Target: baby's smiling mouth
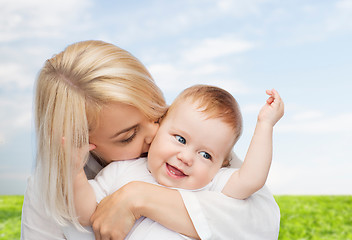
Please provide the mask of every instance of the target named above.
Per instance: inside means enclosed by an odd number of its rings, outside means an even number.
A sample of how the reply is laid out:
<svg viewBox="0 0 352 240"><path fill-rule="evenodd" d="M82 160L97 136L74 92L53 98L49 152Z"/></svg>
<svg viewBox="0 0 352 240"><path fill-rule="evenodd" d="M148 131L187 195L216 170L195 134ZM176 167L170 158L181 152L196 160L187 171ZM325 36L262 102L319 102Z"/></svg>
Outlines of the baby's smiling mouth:
<svg viewBox="0 0 352 240"><path fill-rule="evenodd" d="M189 175L184 174L183 171L182 171L175 167L170 165L171 164L166 163L166 166L168 175L171 175L169 176L179 178L184 177Z"/></svg>

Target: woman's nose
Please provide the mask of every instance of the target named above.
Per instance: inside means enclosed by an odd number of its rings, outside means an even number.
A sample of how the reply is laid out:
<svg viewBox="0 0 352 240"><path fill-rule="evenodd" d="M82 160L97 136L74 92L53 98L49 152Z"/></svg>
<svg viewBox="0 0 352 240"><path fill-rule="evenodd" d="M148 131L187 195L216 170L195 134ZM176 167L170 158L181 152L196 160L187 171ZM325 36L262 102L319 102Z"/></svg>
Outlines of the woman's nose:
<svg viewBox="0 0 352 240"><path fill-rule="evenodd" d="M148 152L150 147L150 144L148 144L144 142L143 144L141 153L143 154Z"/></svg>
<svg viewBox="0 0 352 240"><path fill-rule="evenodd" d="M147 129L148 127L147 132L145 138L145 144L150 145L154 138L156 134L159 127L159 124L157 123L151 122L149 123Z"/></svg>
<svg viewBox="0 0 352 240"><path fill-rule="evenodd" d="M144 139L142 149L142 153L145 153L149 151L150 144L151 144L156 134L159 127L159 124L157 123L152 122L148 123L144 137Z"/></svg>

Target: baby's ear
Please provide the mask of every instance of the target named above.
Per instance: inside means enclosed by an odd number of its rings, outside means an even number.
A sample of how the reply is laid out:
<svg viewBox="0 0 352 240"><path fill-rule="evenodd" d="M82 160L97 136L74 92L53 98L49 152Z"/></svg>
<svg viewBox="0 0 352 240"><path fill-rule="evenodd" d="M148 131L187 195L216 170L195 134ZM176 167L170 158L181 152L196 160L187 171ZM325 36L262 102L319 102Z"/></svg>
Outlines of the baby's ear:
<svg viewBox="0 0 352 240"><path fill-rule="evenodd" d="M222 167L226 167L230 166L230 160L231 160L229 156L227 156L224 160L222 164Z"/></svg>

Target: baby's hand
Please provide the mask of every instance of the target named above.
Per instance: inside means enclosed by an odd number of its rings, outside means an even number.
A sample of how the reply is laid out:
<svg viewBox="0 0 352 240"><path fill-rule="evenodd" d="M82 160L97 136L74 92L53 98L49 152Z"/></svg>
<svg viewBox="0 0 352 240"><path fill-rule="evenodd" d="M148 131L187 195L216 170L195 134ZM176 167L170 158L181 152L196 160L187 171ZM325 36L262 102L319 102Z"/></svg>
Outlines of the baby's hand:
<svg viewBox="0 0 352 240"><path fill-rule="evenodd" d="M273 90L266 90L266 93L270 96L267 100L265 105L262 108L259 113L258 118L258 122L267 122L273 126L279 121L284 114L284 104L280 96L276 90L272 89Z"/></svg>
<svg viewBox="0 0 352 240"><path fill-rule="evenodd" d="M73 153L75 157L74 156L75 164L75 168L76 172L77 170L79 171L83 169L86 162L83 160L85 160L88 153L89 152L92 150L93 150L97 147L95 145L91 144L86 144L80 148L76 149L77 150Z"/></svg>
<svg viewBox="0 0 352 240"><path fill-rule="evenodd" d="M86 162L85 163L86 155L87 155L89 151L93 150L97 147L93 144L85 144L85 145L79 148L71 148L71 153L73 157L75 172L77 173L81 171L83 171L84 166ZM66 150L65 146L66 142L65 141L65 137L62 137L62 144Z"/></svg>

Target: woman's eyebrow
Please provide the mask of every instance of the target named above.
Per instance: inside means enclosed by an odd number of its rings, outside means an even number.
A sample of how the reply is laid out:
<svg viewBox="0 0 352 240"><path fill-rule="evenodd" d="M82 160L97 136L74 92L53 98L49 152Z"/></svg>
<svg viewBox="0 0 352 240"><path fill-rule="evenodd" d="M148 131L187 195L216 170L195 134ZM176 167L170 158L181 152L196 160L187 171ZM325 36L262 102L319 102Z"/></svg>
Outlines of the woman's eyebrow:
<svg viewBox="0 0 352 240"><path fill-rule="evenodd" d="M138 127L139 124L136 124L132 126L124 129L118 132L117 132L110 137L110 139L114 139L115 138L121 134L128 132L133 129L137 127Z"/></svg>

